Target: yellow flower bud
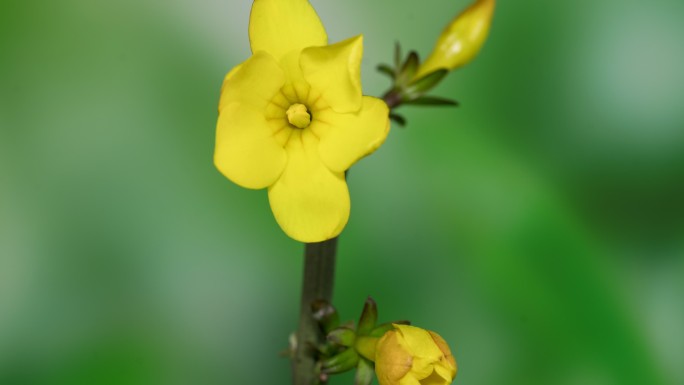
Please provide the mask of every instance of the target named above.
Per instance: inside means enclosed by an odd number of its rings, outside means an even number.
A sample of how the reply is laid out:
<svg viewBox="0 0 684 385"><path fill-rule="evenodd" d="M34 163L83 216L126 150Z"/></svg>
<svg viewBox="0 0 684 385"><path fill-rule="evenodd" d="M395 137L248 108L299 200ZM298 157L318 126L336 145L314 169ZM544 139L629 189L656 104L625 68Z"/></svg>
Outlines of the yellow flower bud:
<svg viewBox="0 0 684 385"><path fill-rule="evenodd" d="M476 0L473 4L454 19L444 30L440 36L432 53L420 67L415 77L416 79L432 72L443 68L451 70L463 66L468 63L478 54L488 35L495 5L495 0Z"/></svg>
<svg viewBox="0 0 684 385"><path fill-rule="evenodd" d="M436 333L416 327L405 325L394 325L395 329L387 331L377 344L375 358L375 369L380 385L447 385L452 383L457 371L456 363L446 342Z"/></svg>

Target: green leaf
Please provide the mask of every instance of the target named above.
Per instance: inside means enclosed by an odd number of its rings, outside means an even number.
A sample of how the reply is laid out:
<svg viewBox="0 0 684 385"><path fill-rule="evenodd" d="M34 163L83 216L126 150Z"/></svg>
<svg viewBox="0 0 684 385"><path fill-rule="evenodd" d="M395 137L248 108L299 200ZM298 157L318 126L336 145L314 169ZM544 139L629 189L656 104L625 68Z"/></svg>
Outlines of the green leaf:
<svg viewBox="0 0 684 385"><path fill-rule="evenodd" d="M430 90L438 84L450 72L446 69L440 69L411 82L404 92L407 96L407 100L414 100L421 96L425 93Z"/></svg>
<svg viewBox="0 0 684 385"><path fill-rule="evenodd" d="M458 101L445 98L428 96L422 96L415 99L404 102L404 104L411 105L434 106L459 106L460 104Z"/></svg>
<svg viewBox="0 0 684 385"><path fill-rule="evenodd" d="M355 376L354 385L370 385L374 377L374 366L372 362L364 359L360 359Z"/></svg>
<svg viewBox="0 0 684 385"><path fill-rule="evenodd" d="M395 47L394 58L395 68L398 69L401 67L401 60L402 56L401 47L400 43L397 40L395 43Z"/></svg>
<svg viewBox="0 0 684 385"><path fill-rule="evenodd" d="M381 64L377 66L377 70L382 73L388 76L393 79L397 78L396 77L396 74L394 70L390 67L389 66L384 64Z"/></svg>
<svg viewBox="0 0 684 385"><path fill-rule="evenodd" d="M389 118L400 126L403 127L405 127L407 123L406 119L401 115L395 113L391 113L389 116Z"/></svg>

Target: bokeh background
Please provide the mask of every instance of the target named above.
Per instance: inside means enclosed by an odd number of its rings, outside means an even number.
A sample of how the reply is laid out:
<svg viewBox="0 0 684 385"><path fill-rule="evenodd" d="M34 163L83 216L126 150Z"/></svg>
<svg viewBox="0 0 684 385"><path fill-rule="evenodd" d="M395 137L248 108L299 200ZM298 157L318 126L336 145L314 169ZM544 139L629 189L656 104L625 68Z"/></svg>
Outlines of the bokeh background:
<svg viewBox="0 0 684 385"><path fill-rule="evenodd" d="M379 152L355 165L350 175L352 218L340 241L336 302L345 319L356 319L366 295L375 296L383 320L408 318L420 326L440 332L452 346L460 366L456 385L637 385L684 384L684 30L684 3L678 0L622 0L578 1L500 0L489 41L475 63L452 74L435 92L462 101L459 109L404 108L409 127L395 127ZM278 357L297 321L302 245L286 237L273 220L265 192L243 190L222 177L212 165L217 100L223 75L250 55L247 32L250 0L120 1L65 0L60 2L5 0L0 5L0 385L87 385L287 384L290 378L288 360ZM426 55L443 26L468 3L464 0L357 0L335 1L312 0L333 42L361 33L365 34L364 85L366 94L380 95L390 84L374 67L390 60L395 40ZM332 384L352 383L348 375Z"/></svg>

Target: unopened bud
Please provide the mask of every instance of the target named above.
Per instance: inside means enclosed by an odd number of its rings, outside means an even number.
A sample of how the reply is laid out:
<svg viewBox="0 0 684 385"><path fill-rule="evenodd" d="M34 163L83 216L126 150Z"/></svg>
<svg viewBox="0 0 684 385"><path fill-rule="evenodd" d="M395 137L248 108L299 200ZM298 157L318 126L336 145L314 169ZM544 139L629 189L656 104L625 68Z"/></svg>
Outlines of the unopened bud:
<svg viewBox="0 0 684 385"><path fill-rule="evenodd" d="M476 0L473 4L454 19L444 30L438 39L435 47L430 55L420 67L414 78L418 78L440 69L452 70L467 64L478 54L488 35L495 5L495 0Z"/></svg>
<svg viewBox="0 0 684 385"><path fill-rule="evenodd" d="M412 326L402 325L395 325L395 329L387 332L379 341L376 348L375 369L380 385L426 384L435 385L448 385L452 383L457 371L456 363L447 344L438 334Z"/></svg>

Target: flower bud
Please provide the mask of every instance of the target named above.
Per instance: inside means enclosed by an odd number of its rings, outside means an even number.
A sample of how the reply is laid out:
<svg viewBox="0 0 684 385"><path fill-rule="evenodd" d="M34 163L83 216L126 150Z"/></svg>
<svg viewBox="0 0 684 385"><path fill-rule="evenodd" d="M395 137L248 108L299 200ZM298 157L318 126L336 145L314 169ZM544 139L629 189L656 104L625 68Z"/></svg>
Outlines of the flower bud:
<svg viewBox="0 0 684 385"><path fill-rule="evenodd" d="M423 64L419 68L415 76L416 79L440 69L447 69L452 70L468 63L478 54L488 35L496 0L476 0L473 4L454 19L444 30L438 39L433 51Z"/></svg>
<svg viewBox="0 0 684 385"><path fill-rule="evenodd" d="M416 327L405 325L395 325L395 329L387 332L377 344L375 360L375 370L380 385L399 385L410 384L433 385L447 385L452 383L457 371L456 363L447 344L438 334Z"/></svg>
<svg viewBox="0 0 684 385"><path fill-rule="evenodd" d="M368 297L365 303L358 325L357 332L362 335L368 334L374 329L377 322L378 313L377 310L377 305L372 297Z"/></svg>

